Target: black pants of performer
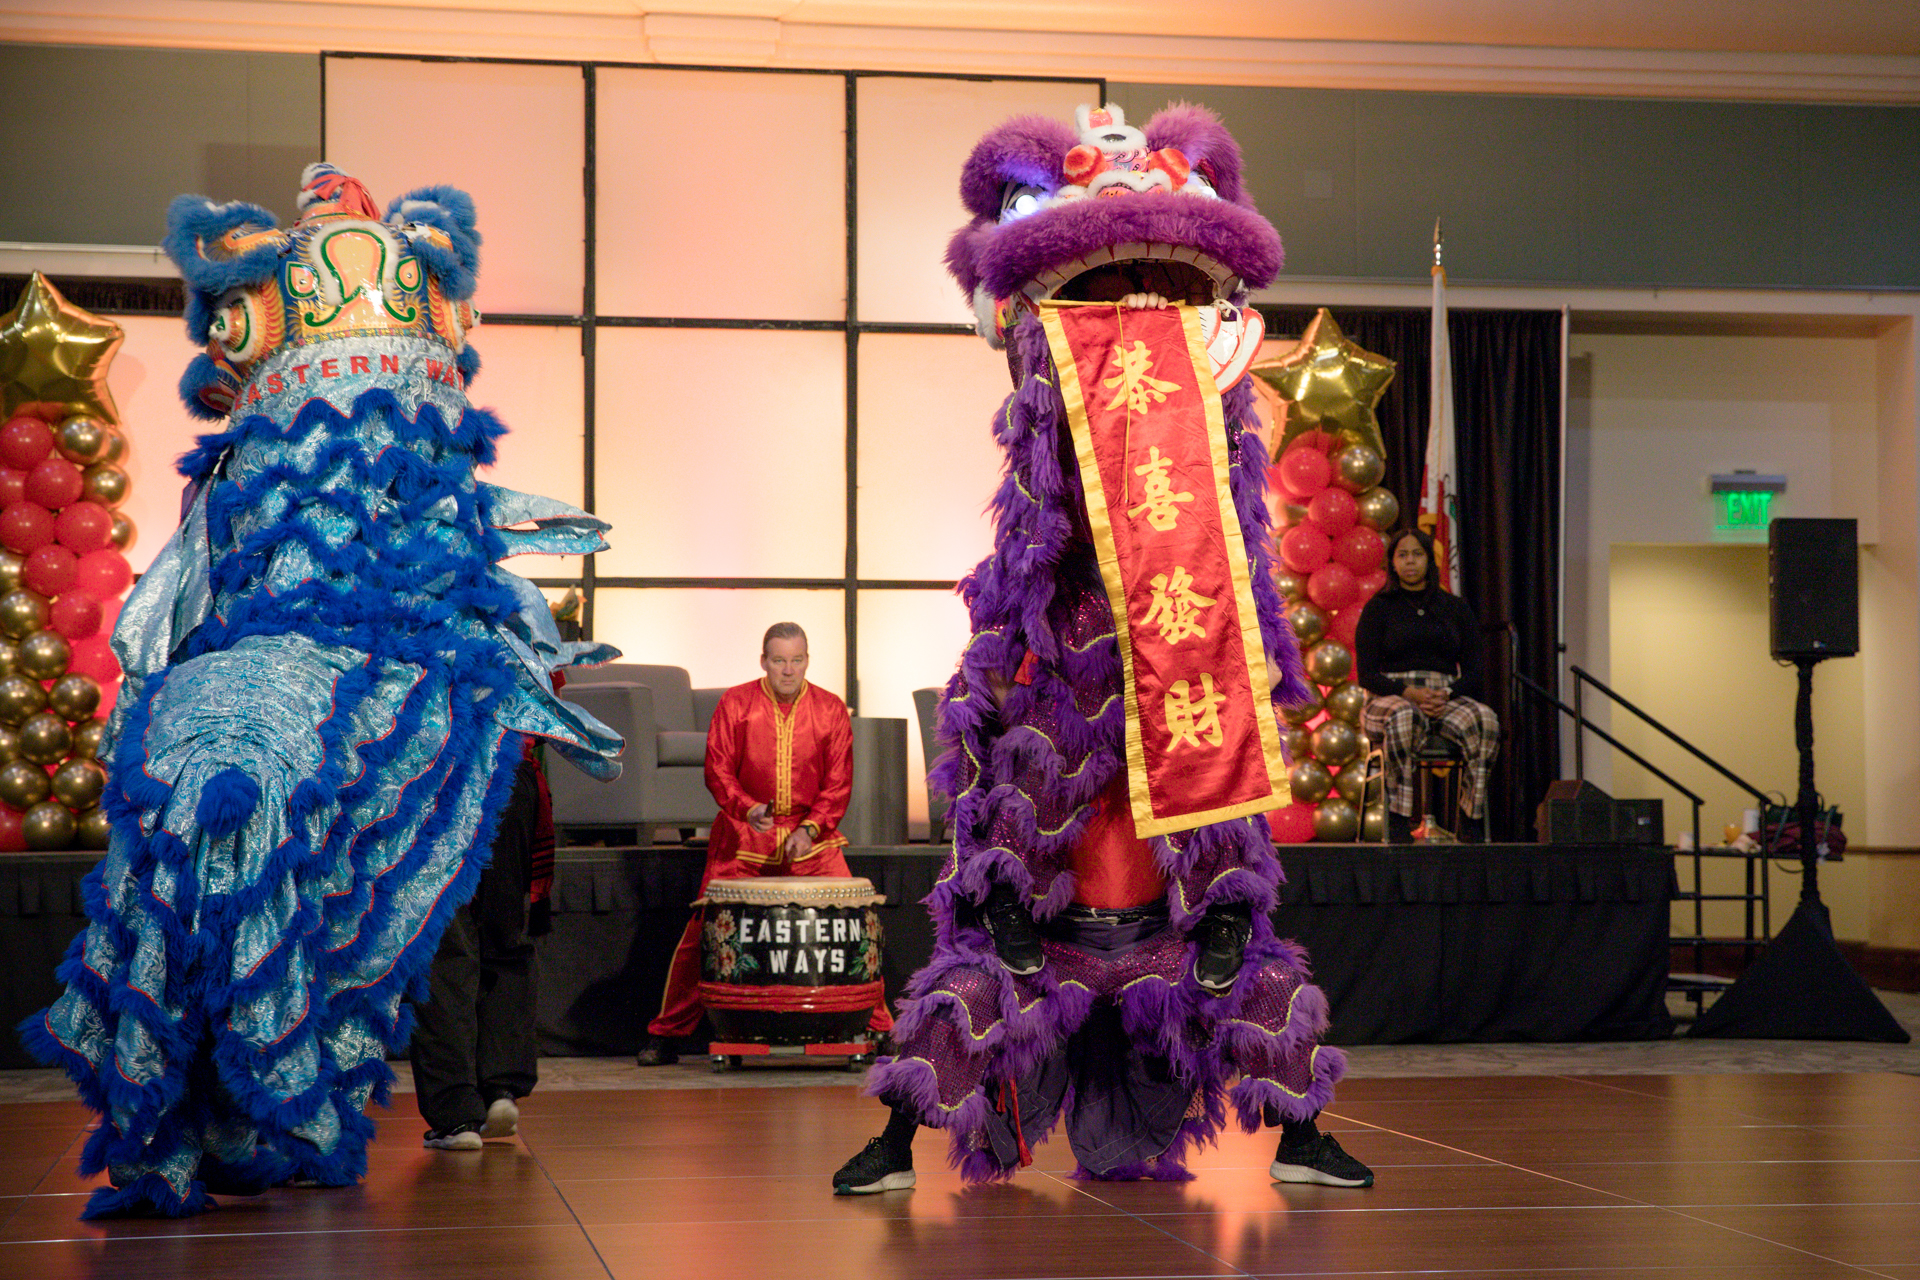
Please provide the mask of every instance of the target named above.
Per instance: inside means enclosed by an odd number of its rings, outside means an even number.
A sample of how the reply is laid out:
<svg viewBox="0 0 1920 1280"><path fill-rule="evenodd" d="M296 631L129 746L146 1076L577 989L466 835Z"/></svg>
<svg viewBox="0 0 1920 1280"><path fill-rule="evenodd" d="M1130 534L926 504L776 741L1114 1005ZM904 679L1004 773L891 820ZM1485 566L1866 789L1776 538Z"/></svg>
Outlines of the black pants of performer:
<svg viewBox="0 0 1920 1280"><path fill-rule="evenodd" d="M527 1096L537 1083L537 1043L535 1029L535 947L527 933L527 892L539 804L534 765L529 759L521 763L493 845L492 858L473 897L449 923L431 967L429 1000L415 1006L415 1024L409 1051L418 1107L429 1128L439 1132L484 1122L488 1105L501 1096Z"/></svg>

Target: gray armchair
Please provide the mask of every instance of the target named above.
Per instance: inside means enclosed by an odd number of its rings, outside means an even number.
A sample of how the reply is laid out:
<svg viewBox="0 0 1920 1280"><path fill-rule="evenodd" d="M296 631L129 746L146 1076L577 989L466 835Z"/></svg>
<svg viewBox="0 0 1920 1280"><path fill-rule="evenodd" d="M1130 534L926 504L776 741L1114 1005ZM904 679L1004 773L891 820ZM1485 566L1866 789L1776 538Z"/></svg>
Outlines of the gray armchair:
<svg viewBox="0 0 1920 1280"><path fill-rule="evenodd" d="M724 689L691 689L688 672L681 667L638 664L609 664L600 668L570 673L563 695L626 736L623 777L612 783L599 783L572 769L550 770L555 825L562 828L633 829L636 842L650 843L653 828L669 826L690 834L694 827L710 826L718 811L704 784L705 733Z"/></svg>

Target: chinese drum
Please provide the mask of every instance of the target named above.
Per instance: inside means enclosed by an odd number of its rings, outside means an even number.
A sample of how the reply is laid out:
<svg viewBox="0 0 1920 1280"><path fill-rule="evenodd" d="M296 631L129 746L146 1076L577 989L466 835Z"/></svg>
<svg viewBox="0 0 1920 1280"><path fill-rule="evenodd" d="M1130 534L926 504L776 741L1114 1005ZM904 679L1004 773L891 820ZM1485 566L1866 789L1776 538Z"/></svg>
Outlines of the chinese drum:
<svg viewBox="0 0 1920 1280"><path fill-rule="evenodd" d="M873 1008L883 1000L881 929L875 908L885 900L864 877L756 877L711 881L695 906L702 911L702 976L698 991L720 1041L796 1045L846 1042L864 1033Z"/></svg>

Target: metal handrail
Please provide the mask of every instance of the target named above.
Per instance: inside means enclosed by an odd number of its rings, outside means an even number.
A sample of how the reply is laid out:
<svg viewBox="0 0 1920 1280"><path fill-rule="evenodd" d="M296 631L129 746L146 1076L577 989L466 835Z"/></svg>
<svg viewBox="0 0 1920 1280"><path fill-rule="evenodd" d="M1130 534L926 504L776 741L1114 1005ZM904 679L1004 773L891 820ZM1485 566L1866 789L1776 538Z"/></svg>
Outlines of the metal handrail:
<svg viewBox="0 0 1920 1280"><path fill-rule="evenodd" d="M1583 683L1592 685L1612 701L1632 714L1710 767L1756 800L1758 806L1764 808L1769 802L1767 794L1740 777L1646 712L1619 694L1602 681L1578 665L1570 665L1569 669L1576 679L1575 691L1576 707L1580 704L1580 688ZM1583 777L1583 752L1577 736L1575 750L1577 777Z"/></svg>

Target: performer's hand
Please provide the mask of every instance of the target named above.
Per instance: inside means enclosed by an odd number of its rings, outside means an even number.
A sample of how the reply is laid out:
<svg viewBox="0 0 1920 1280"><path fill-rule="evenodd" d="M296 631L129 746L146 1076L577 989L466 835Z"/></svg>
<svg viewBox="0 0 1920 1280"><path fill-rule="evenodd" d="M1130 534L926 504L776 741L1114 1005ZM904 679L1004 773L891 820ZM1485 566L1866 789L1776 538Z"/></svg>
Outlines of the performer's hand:
<svg viewBox="0 0 1920 1280"><path fill-rule="evenodd" d="M756 832L764 833L771 830L774 825L769 809L769 804L761 803L750 809L746 817L747 824Z"/></svg>
<svg viewBox="0 0 1920 1280"><path fill-rule="evenodd" d="M788 838L784 847L786 855L790 861L797 861L804 858L810 853L813 843L813 836L804 826L795 829Z"/></svg>

